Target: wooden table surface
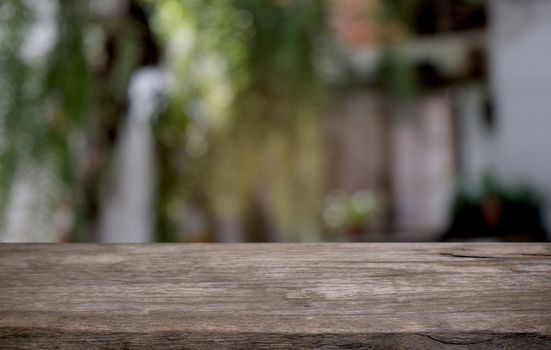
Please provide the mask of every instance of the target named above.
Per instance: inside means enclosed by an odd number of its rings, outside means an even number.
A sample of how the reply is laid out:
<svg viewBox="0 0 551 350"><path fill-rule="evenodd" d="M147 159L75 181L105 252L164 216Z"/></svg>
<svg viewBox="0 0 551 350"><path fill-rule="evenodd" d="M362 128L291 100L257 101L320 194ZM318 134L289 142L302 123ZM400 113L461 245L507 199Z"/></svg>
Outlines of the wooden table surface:
<svg viewBox="0 0 551 350"><path fill-rule="evenodd" d="M318 244L148 244L140 245L32 244L0 245L0 349L95 348L173 348L330 349L376 349L380 348L429 349L449 348L456 349L551 349L551 244L412 244L322 243Z"/></svg>

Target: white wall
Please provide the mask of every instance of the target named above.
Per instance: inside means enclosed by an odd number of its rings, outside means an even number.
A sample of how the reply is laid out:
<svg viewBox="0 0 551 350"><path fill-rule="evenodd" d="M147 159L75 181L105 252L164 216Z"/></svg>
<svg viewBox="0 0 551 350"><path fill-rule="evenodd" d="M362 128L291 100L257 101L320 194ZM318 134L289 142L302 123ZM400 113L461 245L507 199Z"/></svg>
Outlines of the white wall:
<svg viewBox="0 0 551 350"><path fill-rule="evenodd" d="M497 166L500 173L506 180L529 180L548 198L547 221L551 229L551 1L545 0L520 1L516 0L495 0L491 3L490 56L491 79L496 104L498 121L497 144Z"/></svg>

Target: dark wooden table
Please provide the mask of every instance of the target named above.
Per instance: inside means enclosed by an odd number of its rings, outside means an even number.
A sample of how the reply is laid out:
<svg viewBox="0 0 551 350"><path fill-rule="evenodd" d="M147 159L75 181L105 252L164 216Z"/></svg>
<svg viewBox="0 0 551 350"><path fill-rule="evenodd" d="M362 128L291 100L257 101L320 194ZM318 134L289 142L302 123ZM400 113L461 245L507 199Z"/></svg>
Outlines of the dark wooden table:
<svg viewBox="0 0 551 350"><path fill-rule="evenodd" d="M551 349L551 244L330 244L216 244L86 245L82 244L38 245L0 245L0 349L128 348L171 349L199 348L304 349L375 349L379 348L428 349Z"/></svg>

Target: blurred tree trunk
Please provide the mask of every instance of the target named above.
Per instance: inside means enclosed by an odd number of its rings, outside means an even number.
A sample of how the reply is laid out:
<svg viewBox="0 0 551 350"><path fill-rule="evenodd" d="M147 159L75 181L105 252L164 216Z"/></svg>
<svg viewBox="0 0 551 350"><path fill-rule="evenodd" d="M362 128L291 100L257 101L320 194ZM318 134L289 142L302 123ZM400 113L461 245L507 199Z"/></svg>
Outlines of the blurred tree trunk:
<svg viewBox="0 0 551 350"><path fill-rule="evenodd" d="M77 225L73 239L79 241L96 241L100 239L98 223L101 211L101 203L103 192L110 177L110 172L113 168L112 157L128 107L128 89L131 76L141 67L151 65L157 65L160 57L159 50L151 30L145 10L139 1L131 0L123 12L116 14L116 19L102 24L107 35L103 50L106 54L104 65L92 72L97 85L96 105L93 113L95 115L87 126L88 140L84 170L78 182L78 202ZM62 1L60 6L71 6L66 2Z"/></svg>

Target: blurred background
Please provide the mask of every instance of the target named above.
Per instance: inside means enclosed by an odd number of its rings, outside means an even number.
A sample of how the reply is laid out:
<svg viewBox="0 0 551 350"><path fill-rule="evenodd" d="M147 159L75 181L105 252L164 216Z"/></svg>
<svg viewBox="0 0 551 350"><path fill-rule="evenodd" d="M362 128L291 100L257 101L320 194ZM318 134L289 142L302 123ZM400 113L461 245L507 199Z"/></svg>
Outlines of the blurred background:
<svg viewBox="0 0 551 350"><path fill-rule="evenodd" d="M3 0L0 4L0 242L83 242L392 241L547 241L551 219L551 0L534 0Z"/></svg>

